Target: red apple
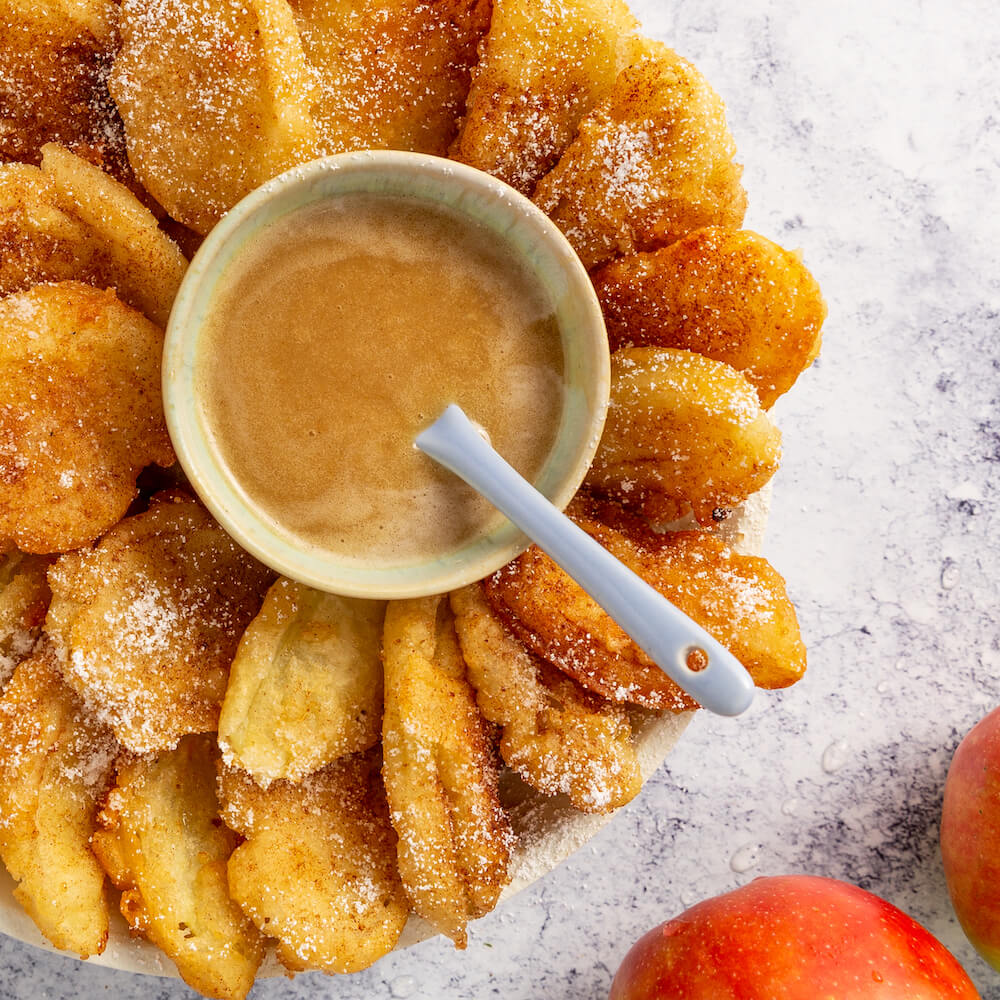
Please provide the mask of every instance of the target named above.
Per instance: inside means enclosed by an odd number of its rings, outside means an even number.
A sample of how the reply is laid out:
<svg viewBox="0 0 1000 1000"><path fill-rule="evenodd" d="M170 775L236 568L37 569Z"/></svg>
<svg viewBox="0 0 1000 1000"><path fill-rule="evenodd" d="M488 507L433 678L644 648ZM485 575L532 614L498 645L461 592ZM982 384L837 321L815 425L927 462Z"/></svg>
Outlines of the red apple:
<svg viewBox="0 0 1000 1000"><path fill-rule="evenodd" d="M611 986L610 1000L906 1000L977 999L980 994L953 956L925 929L893 905L853 885L827 878L794 875L758 879L735 891L706 900L644 935L627 954Z"/></svg>
<svg viewBox="0 0 1000 1000"><path fill-rule="evenodd" d="M953 906L961 924L971 942L989 963L1000 971L1000 708L980 721L969 733L956 750L946 779L940 837L945 873Z"/></svg>

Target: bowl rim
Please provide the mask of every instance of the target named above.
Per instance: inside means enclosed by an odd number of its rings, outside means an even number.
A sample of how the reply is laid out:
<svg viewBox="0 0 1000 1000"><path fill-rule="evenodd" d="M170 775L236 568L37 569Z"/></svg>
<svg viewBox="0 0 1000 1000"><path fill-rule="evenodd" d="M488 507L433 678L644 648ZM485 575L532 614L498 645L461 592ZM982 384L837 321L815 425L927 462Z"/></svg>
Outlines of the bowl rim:
<svg viewBox="0 0 1000 1000"><path fill-rule="evenodd" d="M241 247L266 225L319 200L356 193L383 193L437 203L490 229L531 269L552 299L564 352L564 406L556 441L533 484L559 509L566 506L583 481L599 444L610 395L610 355L602 310L586 270L562 232L531 201L501 181L470 166L430 155L399 151L361 151L317 159L295 167L260 186L231 209L205 239L185 274L165 331L161 390L167 425L177 457L194 490L222 526L243 548L283 575L328 592L373 599L397 599L446 592L487 576L523 551L530 541L507 520L451 552L397 566L365 565L357 560L337 560L335 554L298 545L256 512L212 446L197 405L196 376L199 338L222 275Z"/></svg>

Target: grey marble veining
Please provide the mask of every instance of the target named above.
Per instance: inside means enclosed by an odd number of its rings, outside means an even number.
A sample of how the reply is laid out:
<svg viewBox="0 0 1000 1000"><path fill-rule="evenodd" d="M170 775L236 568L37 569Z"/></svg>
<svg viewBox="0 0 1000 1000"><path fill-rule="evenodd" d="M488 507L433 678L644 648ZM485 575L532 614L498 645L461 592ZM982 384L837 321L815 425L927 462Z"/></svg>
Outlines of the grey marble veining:
<svg viewBox="0 0 1000 1000"><path fill-rule="evenodd" d="M1000 274L995 200L1000 177L1000 17L986 0L845 0L840 2L634 0L647 28L696 62L723 95L746 168L750 227L804 252L831 305L822 358L776 410L785 435L785 462L776 482L766 554L788 580L811 653L808 677L786 693L763 695L739 721L698 716L670 759L634 802L568 863L473 927L465 954L436 939L388 958L361 975L331 979L309 975L257 984L255 1000L388 997L601 1000L624 952L639 934L694 902L768 873L811 872L854 881L906 909L954 951L988 1000L1000 1000L1000 980L967 945L948 904L937 846L939 810L949 758L963 733L1000 700ZM115 974L3 939L0 943L0 999L36 1000L110 996L120 1000L179 1000L192 994L179 982Z"/></svg>

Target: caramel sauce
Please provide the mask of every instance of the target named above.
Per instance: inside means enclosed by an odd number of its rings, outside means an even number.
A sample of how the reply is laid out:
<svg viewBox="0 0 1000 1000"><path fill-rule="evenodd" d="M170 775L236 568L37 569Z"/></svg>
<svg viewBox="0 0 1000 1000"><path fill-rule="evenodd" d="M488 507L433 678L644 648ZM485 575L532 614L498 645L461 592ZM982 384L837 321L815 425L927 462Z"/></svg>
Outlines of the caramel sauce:
<svg viewBox="0 0 1000 1000"><path fill-rule="evenodd" d="M256 511L298 544L369 564L399 564L450 551L502 520L491 504L413 447L414 437L454 401L487 430L494 446L524 477L534 479L553 446L562 410L562 348L551 304L538 282L487 229L446 210L388 196L354 194L302 210L266 228L227 270L207 326L197 374L201 416L225 465Z"/></svg>

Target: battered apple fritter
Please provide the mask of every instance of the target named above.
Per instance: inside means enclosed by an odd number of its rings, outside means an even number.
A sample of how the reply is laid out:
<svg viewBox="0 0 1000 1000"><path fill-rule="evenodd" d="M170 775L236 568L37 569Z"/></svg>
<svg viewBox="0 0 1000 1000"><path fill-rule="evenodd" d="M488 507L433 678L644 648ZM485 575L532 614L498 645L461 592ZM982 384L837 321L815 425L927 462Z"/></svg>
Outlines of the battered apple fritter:
<svg viewBox="0 0 1000 1000"><path fill-rule="evenodd" d="M475 686L479 708L487 719L502 727L500 749L504 762L533 787L547 795L566 794L577 809L591 813L610 812L631 800L641 788L641 778L630 725L624 710L583 689L572 679L529 653L506 629L484 596L482 585L477 583L450 594L457 630L471 683Z"/></svg>
<svg viewBox="0 0 1000 1000"><path fill-rule="evenodd" d="M97 167L54 143L43 146L42 172L52 180L59 208L79 219L88 227L91 241L101 248L105 261L100 277L114 288L122 299L142 311L156 324L164 328L188 263L177 245L160 229L154 215L141 204L130 190Z"/></svg>
<svg viewBox="0 0 1000 1000"><path fill-rule="evenodd" d="M613 261L592 275L604 314L612 351L625 347L657 346L686 349L726 363L741 372L755 388L765 409L769 409L818 355L826 308L817 282L803 264L800 256L751 231L733 231L711 227L694 232L668 247L649 253L632 254Z"/></svg>
<svg viewBox="0 0 1000 1000"><path fill-rule="evenodd" d="M261 609L241 639L231 670L219 724L219 742L227 762L249 772L261 785L282 777L295 781L346 754L366 751L378 742L381 732L382 698L382 667L380 655L385 603L326 594L282 577L271 587Z"/></svg>
<svg viewBox="0 0 1000 1000"><path fill-rule="evenodd" d="M120 23L122 45L113 65L109 86L125 125L129 161L139 181L173 218L204 235L228 209L257 186L294 165L317 156L317 134L310 107L317 96L290 8L283 0L122 0Z"/></svg>
<svg viewBox="0 0 1000 1000"><path fill-rule="evenodd" d="M51 596L46 576L51 560L46 557L27 555L13 549L0 556L0 692L9 679L18 663L32 651L44 620Z"/></svg>
<svg viewBox="0 0 1000 1000"><path fill-rule="evenodd" d="M300 32L303 49L316 74L319 94L313 108L322 152L327 154L384 147L444 156L453 138L470 83L470 69L476 62L478 45L490 22L491 0L306 0L289 0Z"/></svg>
<svg viewBox="0 0 1000 1000"><path fill-rule="evenodd" d="M160 381L163 332L139 313L119 301L115 295L74 281L37 286L0 300L0 506L0 540L12 541L23 551L35 553L64 552L86 544L118 522L137 493L135 483L140 470L153 462L165 467L175 462L162 411Z"/></svg>
<svg viewBox="0 0 1000 1000"><path fill-rule="evenodd" d="M623 0L494 0L492 19L473 78L464 119L450 156L499 177L529 197L541 177L551 169L572 141L582 118L608 96L628 53L625 41L639 26Z"/></svg>
<svg viewBox="0 0 1000 1000"><path fill-rule="evenodd" d="M0 160L39 163L41 146L50 141L58 141L122 177L127 170L122 126L106 86L115 44L116 3L105 0L0 0Z"/></svg>
<svg viewBox="0 0 1000 1000"><path fill-rule="evenodd" d="M291 971L318 969L332 974L355 972L367 967L394 948L410 910L396 867L396 838L390 823L376 754L347 756L296 784L279 780L263 790L245 772L223 766L219 789L225 823L248 839L232 855L228 865L230 893L264 935L277 939L277 957Z"/></svg>
<svg viewBox="0 0 1000 1000"><path fill-rule="evenodd" d="M38 283L73 279L100 285L106 261L104 250L91 238L91 234L82 221L59 208L54 184L38 167L19 163L0 163L0 296L27 289Z"/></svg>
<svg viewBox="0 0 1000 1000"><path fill-rule="evenodd" d="M104 874L88 845L96 824L97 804L108 784L118 748L110 732L90 715L61 678L53 652L42 647L18 666L0 698L0 855L12 877L19 883L13 893L43 934L54 946L87 957L104 951L109 927Z"/></svg>
<svg viewBox="0 0 1000 1000"><path fill-rule="evenodd" d="M112 788L100 812L91 848L116 887L122 891L120 909L131 930L155 943L176 965L184 981L204 995L222 1000L242 1000L250 990L265 950L262 937L229 896L227 863L240 838L221 823L216 789L218 752L211 734L185 737L175 749L153 756L129 760L120 765Z"/></svg>
<svg viewBox="0 0 1000 1000"><path fill-rule="evenodd" d="M746 668L759 688L781 688L796 682L806 669L806 655L794 610L779 574L763 558L736 554L710 533L691 531L656 534L611 506L592 505L581 495L566 512L595 539L726 647ZM489 602L528 648L566 672L585 687L612 700L679 712L696 704L664 675L609 616L541 550L534 546L485 581Z"/></svg>
<svg viewBox="0 0 1000 1000"><path fill-rule="evenodd" d="M726 123L723 103L696 68L664 45L645 38L633 43L633 63L619 75L608 98L582 120L578 135L553 170L540 181L532 200L560 226L588 270L620 254L666 245L699 228L712 225L740 228L747 200L740 182L742 168L733 162L735 146Z"/></svg>
<svg viewBox="0 0 1000 1000"><path fill-rule="evenodd" d="M763 487L779 468L781 434L761 406L747 379L726 364L687 351L655 347L621 349L612 356L610 404L601 442L585 482L590 488L644 514L652 522L669 523L692 511L699 523L707 526Z"/></svg>
<svg viewBox="0 0 1000 1000"><path fill-rule="evenodd" d="M39 283L74 279L102 288L113 287L123 301L143 312L158 325L164 326L187 264L175 243L158 228L157 220L128 189L96 167L55 144L47 144L41 169L23 164L0 164L0 296L23 290Z"/></svg>
<svg viewBox="0 0 1000 1000"><path fill-rule="evenodd" d="M215 731L232 661L242 632L256 613L273 574L240 549L201 506L182 493L155 496L147 512L124 519L91 548L61 556L48 573L53 596L45 627L56 642L65 679L112 728L124 746L139 754L170 749L186 734Z"/></svg>
<svg viewBox="0 0 1000 1000"><path fill-rule="evenodd" d="M384 647L385 679L385 712L383 724L383 774L392 823L399 838L397 850L399 873L414 910L463 949L467 942L466 923L492 910L507 879L513 833L498 800L498 768L486 723L476 705L476 695L466 679L464 662L447 596L390 602L386 613Z"/></svg>

